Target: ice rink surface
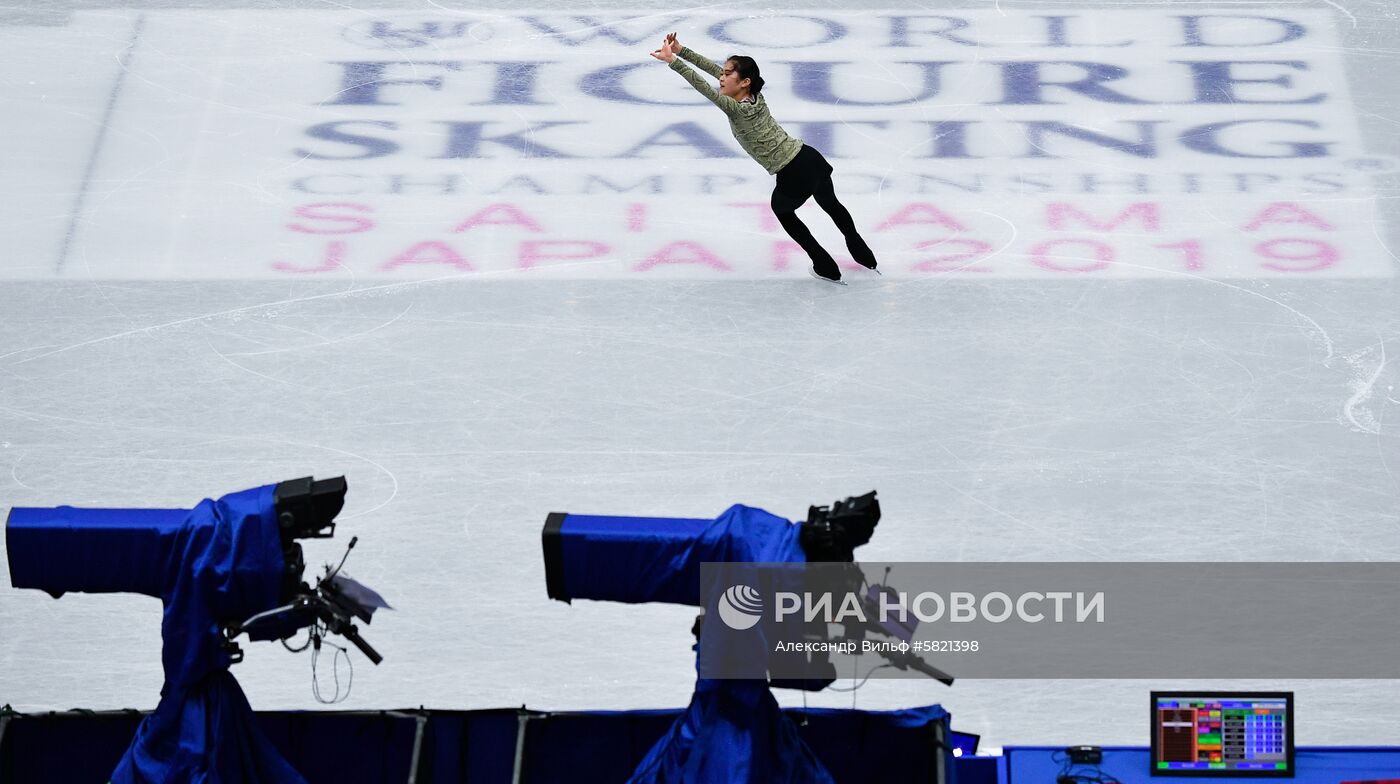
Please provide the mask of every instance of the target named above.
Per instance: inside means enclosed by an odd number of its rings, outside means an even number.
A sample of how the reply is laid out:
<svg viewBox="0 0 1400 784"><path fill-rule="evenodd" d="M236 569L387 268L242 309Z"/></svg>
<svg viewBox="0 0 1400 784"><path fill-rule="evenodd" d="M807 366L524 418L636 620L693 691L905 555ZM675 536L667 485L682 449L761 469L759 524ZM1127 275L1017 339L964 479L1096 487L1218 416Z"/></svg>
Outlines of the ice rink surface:
<svg viewBox="0 0 1400 784"><path fill-rule="evenodd" d="M878 489L885 518L861 556L874 561L1400 561L1400 288L1396 281L1400 18L1388 2L1126 3L769 3L491 6L457 3L40 2L0 7L0 227L0 498L6 506L172 506L293 477L346 475L351 487L336 540L307 546L313 565L336 558L351 534L361 539L346 569L395 605L365 632L387 661L376 669L357 655L352 695L338 707L606 709L682 706L692 687L691 609L547 600L538 533L549 511L710 518L739 501L799 520L808 506ZM1298 692L1300 744L1400 744L1400 685L1393 681L962 680L956 684L874 680L856 692L813 695L807 704L882 709L939 702L986 744L1146 744L1148 690L1169 687L1280 688ZM9 588L7 560L0 561L0 701L21 710L154 707L161 684L158 601L131 595L47 595ZM724 116L646 54L668 30L715 59L743 51L759 60L774 116L832 160L838 191L881 259L882 278L848 266L844 289L815 282L765 208L773 182L730 138ZM308 659L259 643L234 671L257 709L314 709ZM844 249L828 218L810 203L799 214L838 257Z"/></svg>

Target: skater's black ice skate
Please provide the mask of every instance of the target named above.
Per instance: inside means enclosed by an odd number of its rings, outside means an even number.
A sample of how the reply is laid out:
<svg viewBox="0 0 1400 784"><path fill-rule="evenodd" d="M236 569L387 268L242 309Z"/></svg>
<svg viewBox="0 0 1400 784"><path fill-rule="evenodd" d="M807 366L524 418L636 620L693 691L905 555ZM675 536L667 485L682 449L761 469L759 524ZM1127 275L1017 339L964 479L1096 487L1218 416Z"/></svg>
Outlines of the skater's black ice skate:
<svg viewBox="0 0 1400 784"><path fill-rule="evenodd" d="M811 267L808 271L811 276L819 280L838 285L845 285L847 284L838 277L833 278L823 275L817 271L815 267Z"/></svg>
<svg viewBox="0 0 1400 784"><path fill-rule="evenodd" d="M847 239L847 247L854 261L862 266L879 274L881 274L877 268L877 261L873 252L863 240L857 237Z"/></svg>

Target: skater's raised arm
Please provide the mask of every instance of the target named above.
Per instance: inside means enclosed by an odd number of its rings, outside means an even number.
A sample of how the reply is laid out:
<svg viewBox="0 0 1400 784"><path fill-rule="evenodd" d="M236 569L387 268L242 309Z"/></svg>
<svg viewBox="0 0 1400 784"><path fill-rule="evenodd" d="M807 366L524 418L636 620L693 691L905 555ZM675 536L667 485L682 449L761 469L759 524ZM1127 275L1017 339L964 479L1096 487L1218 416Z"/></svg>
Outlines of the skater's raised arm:
<svg viewBox="0 0 1400 784"><path fill-rule="evenodd" d="M733 116L741 112L742 104L734 98L723 94L712 86L701 76L682 62L676 55L676 49L680 48L678 43L672 45L672 40L669 36L667 42L661 48L650 53L654 58L668 63L670 68L682 76L698 91L728 115ZM723 74L722 68L719 75Z"/></svg>
<svg viewBox="0 0 1400 784"><path fill-rule="evenodd" d="M719 78L723 72L722 67L714 62L687 47L682 46L678 41L677 34L673 32L666 37L665 43L672 51L698 68L712 76Z"/></svg>
<svg viewBox="0 0 1400 784"><path fill-rule="evenodd" d="M720 93L699 74L687 66L680 59L674 59L669 64L671 69L675 71L688 81L693 87L727 114L732 115L738 113L741 109L741 103L733 98Z"/></svg>
<svg viewBox="0 0 1400 784"><path fill-rule="evenodd" d="M722 72L721 66L686 47L682 47L678 55L693 64L698 68L715 77L721 76Z"/></svg>

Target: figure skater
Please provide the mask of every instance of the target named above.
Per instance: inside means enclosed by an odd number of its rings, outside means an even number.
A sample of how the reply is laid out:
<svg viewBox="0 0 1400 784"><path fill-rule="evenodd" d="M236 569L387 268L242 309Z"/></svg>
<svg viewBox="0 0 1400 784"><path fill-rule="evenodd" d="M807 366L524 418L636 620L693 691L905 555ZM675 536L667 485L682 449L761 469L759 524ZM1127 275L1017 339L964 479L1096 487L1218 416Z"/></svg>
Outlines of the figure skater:
<svg viewBox="0 0 1400 784"><path fill-rule="evenodd" d="M761 93L764 83L755 60L746 56L731 56L722 67L680 44L675 33L667 35L662 47L650 55L666 63L728 116L732 132L743 149L777 179L770 203L773 211L787 233L811 258L813 266L809 271L815 278L842 284L840 270L832 257L817 241L796 214L796 210L811 196L830 217L845 237L848 249L857 264L876 271L877 262L873 253L858 233L851 215L836 197L831 176L833 169L820 152L788 134L772 117ZM682 58L720 80L718 91L683 62Z"/></svg>

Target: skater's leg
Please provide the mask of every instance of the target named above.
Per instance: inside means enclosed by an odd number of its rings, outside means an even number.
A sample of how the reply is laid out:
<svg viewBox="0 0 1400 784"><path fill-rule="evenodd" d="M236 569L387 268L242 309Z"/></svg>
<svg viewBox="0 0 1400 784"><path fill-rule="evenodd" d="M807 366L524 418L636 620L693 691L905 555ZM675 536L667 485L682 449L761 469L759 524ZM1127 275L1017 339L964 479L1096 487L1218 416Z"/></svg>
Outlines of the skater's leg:
<svg viewBox="0 0 1400 784"><path fill-rule="evenodd" d="M858 232L852 217L836 196L831 179L829 177L815 190L814 197L818 204L831 218L846 239L847 247L856 262L870 269L875 269L877 265L875 256Z"/></svg>
<svg viewBox="0 0 1400 784"><path fill-rule="evenodd" d="M845 237L859 236L853 219L849 212L840 202L835 193L833 183L829 177L814 191L814 197L817 203L832 219L835 224Z"/></svg>
<svg viewBox="0 0 1400 784"><path fill-rule="evenodd" d="M812 260L814 270L823 277L834 280L840 280L840 271L833 257L819 244L810 231L794 212L777 213L777 218L790 237L799 244Z"/></svg>
<svg viewBox="0 0 1400 784"><path fill-rule="evenodd" d="M823 248L796 214L796 209L806 200L805 196L797 197L785 194L775 189L771 201L773 212L786 232L809 256L817 273L823 277L834 280L839 280L841 276L838 266L830 254Z"/></svg>

